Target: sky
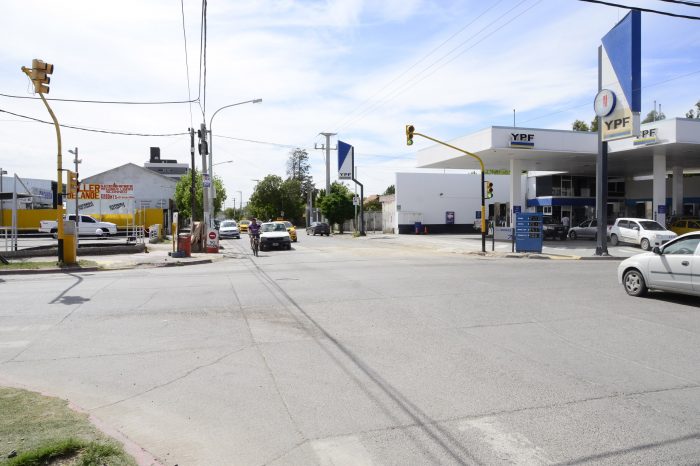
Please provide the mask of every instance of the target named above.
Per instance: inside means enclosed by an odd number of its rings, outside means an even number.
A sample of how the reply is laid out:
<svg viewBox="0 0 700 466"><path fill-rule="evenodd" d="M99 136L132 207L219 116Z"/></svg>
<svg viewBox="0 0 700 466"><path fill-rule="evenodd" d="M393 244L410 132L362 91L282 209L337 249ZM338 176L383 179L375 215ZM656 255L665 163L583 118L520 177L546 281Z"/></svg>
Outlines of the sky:
<svg viewBox="0 0 700 466"><path fill-rule="evenodd" d="M286 177L286 162L294 148L307 149L316 187L325 188L325 152L315 148L326 143L321 132L334 132L332 148L339 139L354 146L357 177L365 186L365 195L382 192L395 181L395 172L416 171L416 151L433 143L416 138L414 146L406 146L404 125L413 123L418 131L446 141L495 125L535 128L569 129L575 119L591 122L597 85L597 49L603 36L627 13L627 9L569 0L296 0L208 0L206 10L206 54L201 54L202 0L122 0L115 2L88 0L4 0L0 24L0 122L0 168L24 178L54 179L56 172L56 136L54 128L10 113L48 121L50 117L41 101L35 99L28 79L20 69L36 57L55 65L48 98L129 102L197 102L191 103L137 105L49 101L60 123L94 130L148 134L184 134L173 136L129 136L62 128L64 165L72 165L68 149L79 147L81 179L127 163L145 164L151 146L161 147L161 157L190 163L189 129L204 123L213 130L213 163L232 161L213 167L227 190L226 208L248 202L257 181L270 174ZM681 117L700 99L700 21L642 13L642 117L657 104L668 118ZM700 17L700 8L656 0L622 0L614 2ZM337 179L337 151L331 151L331 182ZM214 114L220 107L259 98L263 102L237 105Z"/></svg>

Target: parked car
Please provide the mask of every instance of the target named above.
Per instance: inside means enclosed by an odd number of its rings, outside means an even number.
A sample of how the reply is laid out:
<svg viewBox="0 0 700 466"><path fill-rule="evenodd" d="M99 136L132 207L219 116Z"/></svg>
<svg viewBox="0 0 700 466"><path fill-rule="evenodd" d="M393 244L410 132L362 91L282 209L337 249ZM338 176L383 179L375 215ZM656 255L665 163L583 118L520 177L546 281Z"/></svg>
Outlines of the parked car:
<svg viewBox="0 0 700 466"><path fill-rule="evenodd" d="M225 220L220 223L219 228L219 236L221 239L228 238L233 238L240 239L240 231L237 222L234 220Z"/></svg>
<svg viewBox="0 0 700 466"><path fill-rule="evenodd" d="M297 234L295 226L290 222L288 221L283 221L289 234L291 239L293 242L297 242L298 238L297 239Z"/></svg>
<svg viewBox="0 0 700 466"><path fill-rule="evenodd" d="M584 238L597 239L597 219L591 220L586 220L582 222L578 225L571 228L568 234L569 238L573 240L580 238Z"/></svg>
<svg viewBox="0 0 700 466"><path fill-rule="evenodd" d="M621 262L617 271L618 281L630 296L643 296L649 290L660 290L700 296L700 282L695 278L700 267L700 232L691 232L678 237L661 246L655 246L652 251L636 255Z"/></svg>
<svg viewBox="0 0 700 466"><path fill-rule="evenodd" d="M567 236L566 229L559 219L554 218L550 216L543 216L543 239L558 239L565 240Z"/></svg>
<svg viewBox="0 0 700 466"><path fill-rule="evenodd" d="M679 235L695 231L700 231L700 219L683 219L677 220L671 223L669 229L675 233Z"/></svg>
<svg viewBox="0 0 700 466"><path fill-rule="evenodd" d="M287 250L291 249L291 239L284 222L266 222L261 224L260 245L260 250L265 251L274 248L287 249Z"/></svg>
<svg viewBox="0 0 700 466"><path fill-rule="evenodd" d="M238 223L239 229L241 233L247 233L248 231L248 226L251 222L248 220L240 220Z"/></svg>
<svg viewBox="0 0 700 466"><path fill-rule="evenodd" d="M678 236L676 233L668 230L656 221L638 218L618 218L609 230L610 243L613 247L620 243L629 243L638 245L644 250L650 250L656 246L661 246Z"/></svg>
<svg viewBox="0 0 700 466"><path fill-rule="evenodd" d="M330 228L328 224L323 222L312 222L306 229L307 235L311 234L315 236L317 234L329 236L330 234Z"/></svg>
<svg viewBox="0 0 700 466"><path fill-rule="evenodd" d="M105 237L118 234L116 224L109 222L105 222L99 221L92 217L87 215L79 215L79 236L92 236ZM57 220L42 220L40 223L39 232L52 234L55 239L58 236L57 229ZM71 214L63 218L68 220L75 221L76 219L75 215Z"/></svg>

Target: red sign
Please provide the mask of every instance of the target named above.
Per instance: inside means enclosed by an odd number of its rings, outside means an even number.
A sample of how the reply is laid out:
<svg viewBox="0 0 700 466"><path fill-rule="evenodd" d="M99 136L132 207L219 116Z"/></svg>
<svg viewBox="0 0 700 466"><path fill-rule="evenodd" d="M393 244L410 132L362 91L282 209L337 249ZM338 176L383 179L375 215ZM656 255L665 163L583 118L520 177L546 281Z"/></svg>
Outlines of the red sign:
<svg viewBox="0 0 700 466"><path fill-rule="evenodd" d="M209 238L213 240L216 239L216 232L212 231L213 232L209 232L208 237L209 235Z"/></svg>

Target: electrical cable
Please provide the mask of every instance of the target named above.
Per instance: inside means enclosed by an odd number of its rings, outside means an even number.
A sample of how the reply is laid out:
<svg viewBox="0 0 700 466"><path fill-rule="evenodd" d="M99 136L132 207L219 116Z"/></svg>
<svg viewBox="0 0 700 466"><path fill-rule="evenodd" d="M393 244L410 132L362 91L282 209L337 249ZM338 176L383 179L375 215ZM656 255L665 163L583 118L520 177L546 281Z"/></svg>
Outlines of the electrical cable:
<svg viewBox="0 0 700 466"><path fill-rule="evenodd" d="M337 127L342 127L345 121L351 119L352 115L354 114L366 104L388 87L399 80L414 68L436 52L454 38L494 8L504 0L498 0L478 16L455 32L414 63L369 97L359 104L355 109L350 112L341 120L332 126Z"/></svg>
<svg viewBox="0 0 700 466"><path fill-rule="evenodd" d="M657 0L659 1L676 4L681 4L691 6L700 7L700 2L691 1L675 0Z"/></svg>
<svg viewBox="0 0 700 466"><path fill-rule="evenodd" d="M181 0L181 10L182 20L183 36L185 52L185 59L187 78L188 97L191 101L190 71L189 73L188 55L187 42L185 21L184 4L184 0ZM190 102L189 108L190 118L190 128L194 127L193 122L192 106Z"/></svg>
<svg viewBox="0 0 700 466"><path fill-rule="evenodd" d="M178 101L112 101L90 100L73 99L51 98L46 97L46 100L51 101L56 101L80 103L109 104L136 105L158 105L181 104L196 103L200 98L194 99ZM10 98L21 99L40 100L40 97L26 96L22 96L0 93L0 96Z"/></svg>
<svg viewBox="0 0 700 466"><path fill-rule="evenodd" d="M674 17L695 20L700 20L700 17L687 15L679 14L657 10L644 8L635 6L630 6L598 0L578 0L578 1L590 3L600 4L614 7L640 11Z"/></svg>
<svg viewBox="0 0 700 466"><path fill-rule="evenodd" d="M106 130L95 129L64 124L59 124L60 127L68 128L78 130L89 132L93 132L105 134L109 134L130 136L153 137L169 137L174 136L189 135L189 132L179 133L155 134L139 133L122 131ZM48 121L39 119L5 110L0 109L0 113L4 113L36 122L52 125L55 123Z"/></svg>
<svg viewBox="0 0 700 466"><path fill-rule="evenodd" d="M249 139L234 137L215 134L214 137L240 141L253 143L260 144L270 145L275 146L289 148L303 148L298 145L295 145L279 143L263 141Z"/></svg>

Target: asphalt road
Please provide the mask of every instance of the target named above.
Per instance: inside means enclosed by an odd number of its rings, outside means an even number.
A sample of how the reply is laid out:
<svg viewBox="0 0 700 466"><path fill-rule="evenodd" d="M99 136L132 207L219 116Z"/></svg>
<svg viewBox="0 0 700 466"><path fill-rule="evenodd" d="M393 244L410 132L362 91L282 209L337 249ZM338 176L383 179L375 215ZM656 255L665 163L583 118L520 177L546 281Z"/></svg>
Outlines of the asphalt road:
<svg viewBox="0 0 700 466"><path fill-rule="evenodd" d="M700 455L700 312L696 298L659 294L643 299L627 297L615 277L617 262L486 258L377 239L302 236L291 251L267 251L252 259L245 239L224 241L226 259L211 264L186 267L0 278L0 382L19 384L67 398L125 434L168 465L317 465L512 464L698 464Z"/></svg>

